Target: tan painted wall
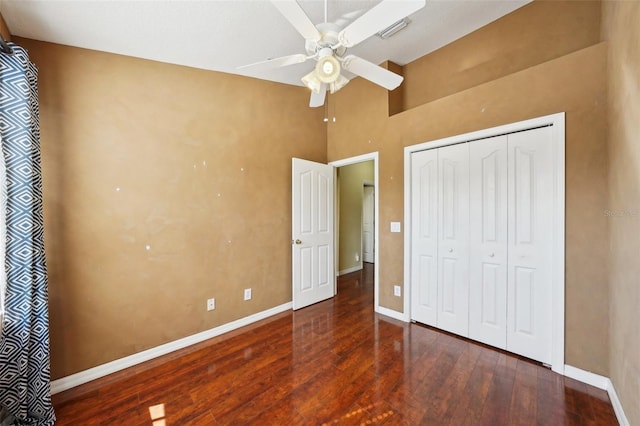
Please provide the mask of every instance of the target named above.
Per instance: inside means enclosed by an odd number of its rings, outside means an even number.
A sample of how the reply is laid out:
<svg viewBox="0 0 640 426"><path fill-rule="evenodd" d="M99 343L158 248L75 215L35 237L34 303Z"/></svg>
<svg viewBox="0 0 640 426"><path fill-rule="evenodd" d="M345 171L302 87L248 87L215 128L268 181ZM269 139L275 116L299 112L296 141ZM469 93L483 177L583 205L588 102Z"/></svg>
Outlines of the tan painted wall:
<svg viewBox="0 0 640 426"><path fill-rule="evenodd" d="M612 216L607 217L610 228L610 360L610 376L631 425L640 425L640 329L639 325L640 302L640 76L640 1L622 2L605 1L603 5L603 37L609 44L608 68L609 84L609 197L607 208Z"/></svg>
<svg viewBox="0 0 640 426"><path fill-rule="evenodd" d="M537 0L455 42L404 66L402 70L406 79L402 86L404 105L405 110L472 87L553 59L582 48L599 42L600 6L599 1L541 1Z"/></svg>
<svg viewBox="0 0 640 426"><path fill-rule="evenodd" d="M341 167L338 170L339 186L339 265L338 270L343 271L348 269L362 266L362 253L361 249L362 235L362 214L363 182L374 183L374 161L368 161ZM359 261L355 260L356 252L359 256Z"/></svg>
<svg viewBox="0 0 640 426"><path fill-rule="evenodd" d="M0 33L2 36L6 41L10 41L12 40L11 35L2 15L0 13Z"/></svg>
<svg viewBox="0 0 640 426"><path fill-rule="evenodd" d="M290 232L291 156L326 162L326 130L321 109L307 109L308 92L302 88L18 38L39 68L39 83L44 190L45 238L50 284L52 376L58 378L235 320L291 301ZM210 297L216 297L216 310L207 313L204 302ZM253 288L253 300L243 302L243 288Z"/></svg>
<svg viewBox="0 0 640 426"><path fill-rule="evenodd" d="M607 205L606 104L606 45L598 44L458 92L390 117L387 110L387 92L362 80L355 80L330 99L336 103L337 121L328 127L328 156L331 161L373 151L379 151L380 265L380 301L382 306L402 312L402 301L393 295L393 284L403 283L403 233L389 233L389 221L403 221L403 148L409 145L563 111L566 117L566 362L576 367L606 375L608 371L608 346L608 322L607 251L608 227L601 210ZM503 38L517 37L519 27L510 25L503 28ZM475 45L466 39L468 49L473 50ZM481 37L476 40L481 46L486 41ZM599 31L599 25L593 25L592 31Z"/></svg>

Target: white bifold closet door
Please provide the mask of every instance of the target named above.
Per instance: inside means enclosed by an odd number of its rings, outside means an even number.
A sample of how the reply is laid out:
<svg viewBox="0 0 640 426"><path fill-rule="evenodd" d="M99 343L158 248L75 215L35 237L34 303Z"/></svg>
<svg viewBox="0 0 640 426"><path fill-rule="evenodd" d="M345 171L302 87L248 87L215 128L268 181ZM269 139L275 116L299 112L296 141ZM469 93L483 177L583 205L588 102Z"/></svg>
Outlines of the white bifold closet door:
<svg viewBox="0 0 640 426"><path fill-rule="evenodd" d="M552 273L554 194L553 144L550 126L413 153L411 157L411 319L543 362L551 364Z"/></svg>
<svg viewBox="0 0 640 426"><path fill-rule="evenodd" d="M520 132L508 135L508 220L507 325L507 350L551 365L552 286L553 226L554 205L553 201L555 194L551 126Z"/></svg>
<svg viewBox="0 0 640 426"><path fill-rule="evenodd" d="M411 157L412 206L411 217L412 228L411 251L411 311L412 319L431 326L437 326L438 288L438 167L438 150L433 149L414 153Z"/></svg>
<svg viewBox="0 0 640 426"><path fill-rule="evenodd" d="M437 327L450 332L464 336L468 336L469 316L469 191L469 143L448 146L438 149L438 294Z"/></svg>
<svg viewBox="0 0 640 426"><path fill-rule="evenodd" d="M506 350L507 330L507 207L507 135L470 142L470 277L469 338Z"/></svg>
<svg viewBox="0 0 640 426"><path fill-rule="evenodd" d="M469 149L468 144L460 144L412 154L412 220L414 232L412 239L411 287L412 291L412 319L430 325L464 336L468 334L468 312L469 294L468 290L469 234Z"/></svg>

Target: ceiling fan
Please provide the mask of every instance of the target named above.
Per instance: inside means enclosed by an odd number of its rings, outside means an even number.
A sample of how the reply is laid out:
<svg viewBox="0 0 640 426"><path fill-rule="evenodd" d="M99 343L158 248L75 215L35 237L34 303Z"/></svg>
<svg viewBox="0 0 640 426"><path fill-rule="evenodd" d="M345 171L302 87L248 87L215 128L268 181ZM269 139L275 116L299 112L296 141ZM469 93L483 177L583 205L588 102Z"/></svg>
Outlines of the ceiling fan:
<svg viewBox="0 0 640 426"><path fill-rule="evenodd" d="M403 82L403 77L355 55L346 55L347 49L354 46L380 31L394 24L425 6L425 0L383 0L344 28L334 23L327 22L314 25L296 0L271 0L273 4L304 38L306 54L295 54L246 65L238 68L255 68L270 69L302 63L312 58L317 62L313 70L302 78L302 82L311 89L310 107L323 106L327 90L334 94L350 81L340 73L342 69L364 78L389 90L397 88ZM326 4L325 0L325 22L326 20Z"/></svg>

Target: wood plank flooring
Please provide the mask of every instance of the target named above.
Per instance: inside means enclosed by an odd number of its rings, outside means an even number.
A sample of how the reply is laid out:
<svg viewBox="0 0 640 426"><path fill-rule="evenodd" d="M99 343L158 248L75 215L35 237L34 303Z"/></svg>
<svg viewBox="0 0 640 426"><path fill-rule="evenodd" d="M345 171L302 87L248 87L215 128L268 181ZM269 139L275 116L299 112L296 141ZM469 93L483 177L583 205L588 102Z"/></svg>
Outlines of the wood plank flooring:
<svg viewBox="0 0 640 426"><path fill-rule="evenodd" d="M256 324L56 395L53 399L59 425L321 425L326 424L355 425L371 424L398 425L616 425L617 421L606 392L559 375L531 361L423 326L396 321L373 312L373 267L367 263L365 270L340 277L338 295L332 299L295 312L286 312Z"/></svg>

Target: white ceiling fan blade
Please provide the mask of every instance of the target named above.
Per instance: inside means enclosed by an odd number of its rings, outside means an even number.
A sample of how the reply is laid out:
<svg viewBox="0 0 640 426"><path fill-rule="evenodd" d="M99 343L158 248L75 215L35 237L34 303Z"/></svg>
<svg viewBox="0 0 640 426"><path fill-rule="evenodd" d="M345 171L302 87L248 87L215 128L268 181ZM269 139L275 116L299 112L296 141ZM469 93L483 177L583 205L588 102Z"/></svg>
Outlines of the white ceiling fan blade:
<svg viewBox="0 0 640 426"><path fill-rule="evenodd" d="M305 13L296 0L271 0L273 4L280 12L306 40L313 40L317 41L320 40L321 36L319 32L313 23Z"/></svg>
<svg viewBox="0 0 640 426"><path fill-rule="evenodd" d="M366 9L359 9L354 11L346 13L341 16L333 22L336 25L341 28L345 28L349 24L361 16L366 12Z"/></svg>
<svg viewBox="0 0 640 426"><path fill-rule="evenodd" d="M398 87L403 82L403 77L359 57L352 55L347 55L343 60L342 64L343 68L378 85L384 87L388 90L392 90Z"/></svg>
<svg viewBox="0 0 640 426"><path fill-rule="evenodd" d="M310 101L309 106L312 107L319 107L323 105L324 105L326 94L326 90L327 86L324 82L320 88L319 94L313 91L311 91Z"/></svg>
<svg viewBox="0 0 640 426"><path fill-rule="evenodd" d="M271 69L288 66L305 62L309 58L303 54L295 54L288 56L270 59L250 64L237 67L237 69L243 69L247 68L260 69L266 70Z"/></svg>
<svg viewBox="0 0 640 426"><path fill-rule="evenodd" d="M426 0L384 0L375 6L340 32L338 36L339 42L346 47L351 47L363 41L373 35L377 32L386 28L403 18L415 12L425 6Z"/></svg>

